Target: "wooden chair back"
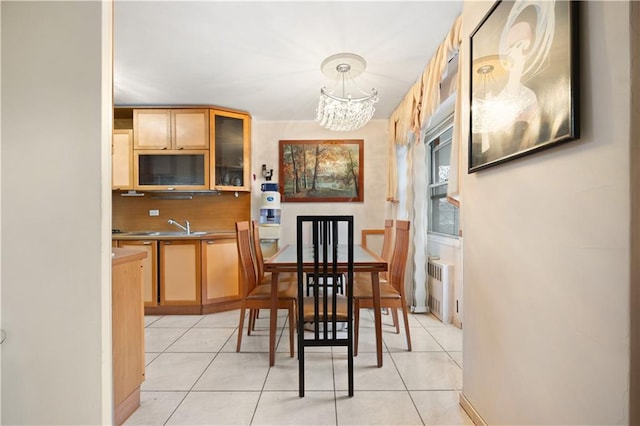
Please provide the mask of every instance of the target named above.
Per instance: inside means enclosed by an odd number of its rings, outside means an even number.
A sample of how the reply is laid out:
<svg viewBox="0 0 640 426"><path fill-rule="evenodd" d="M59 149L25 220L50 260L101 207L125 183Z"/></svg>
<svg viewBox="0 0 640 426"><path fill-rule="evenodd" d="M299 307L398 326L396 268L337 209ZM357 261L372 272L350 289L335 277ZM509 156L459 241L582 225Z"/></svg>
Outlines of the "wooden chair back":
<svg viewBox="0 0 640 426"><path fill-rule="evenodd" d="M404 278L408 254L410 222L405 220L396 220L395 240L393 252L388 273L388 281L402 296L404 299L405 291Z"/></svg>
<svg viewBox="0 0 640 426"><path fill-rule="evenodd" d="M242 297L244 298L257 286L256 270L254 266L251 243L250 228L248 221L236 222L236 236L239 260L242 279Z"/></svg>
<svg viewBox="0 0 640 426"><path fill-rule="evenodd" d="M252 222L252 236L253 250L255 257L257 279L257 283L261 283L264 278L265 273L264 270L264 259L261 246L260 244L259 227L258 223L254 220Z"/></svg>

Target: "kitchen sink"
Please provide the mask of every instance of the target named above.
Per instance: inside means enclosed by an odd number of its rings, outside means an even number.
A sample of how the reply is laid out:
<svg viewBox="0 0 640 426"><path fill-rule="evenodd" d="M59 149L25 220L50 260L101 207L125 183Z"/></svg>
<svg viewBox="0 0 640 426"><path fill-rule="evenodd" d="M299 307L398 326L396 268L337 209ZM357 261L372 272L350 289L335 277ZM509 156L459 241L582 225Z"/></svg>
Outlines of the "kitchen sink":
<svg viewBox="0 0 640 426"><path fill-rule="evenodd" d="M199 236L209 234L205 231L200 231L192 232L188 234L186 232L158 231L131 231L133 232L128 232L123 235L136 236L159 236L157 237L166 236Z"/></svg>

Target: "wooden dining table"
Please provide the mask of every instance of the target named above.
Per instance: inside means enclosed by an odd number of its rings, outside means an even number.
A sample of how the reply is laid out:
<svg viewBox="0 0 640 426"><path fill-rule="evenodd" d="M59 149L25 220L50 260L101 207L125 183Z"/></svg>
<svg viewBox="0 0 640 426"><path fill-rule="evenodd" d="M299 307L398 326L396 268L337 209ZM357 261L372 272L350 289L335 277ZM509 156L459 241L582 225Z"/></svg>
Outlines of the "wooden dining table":
<svg viewBox="0 0 640 426"><path fill-rule="evenodd" d="M380 302L379 273L389 270L387 262L375 253L360 245L354 245L354 273L370 273L372 286L377 359L377 366L381 368L383 364L382 349L382 322ZM279 275L287 273L296 275L298 266L297 259L297 248L295 244L285 246L275 254L264 261L264 271L272 274L271 299L269 345L270 357L270 366L275 365L275 349L278 296L278 287ZM312 250L304 250L303 272L313 272ZM345 260L345 272L346 270L346 258ZM346 249L341 252L346 253Z"/></svg>

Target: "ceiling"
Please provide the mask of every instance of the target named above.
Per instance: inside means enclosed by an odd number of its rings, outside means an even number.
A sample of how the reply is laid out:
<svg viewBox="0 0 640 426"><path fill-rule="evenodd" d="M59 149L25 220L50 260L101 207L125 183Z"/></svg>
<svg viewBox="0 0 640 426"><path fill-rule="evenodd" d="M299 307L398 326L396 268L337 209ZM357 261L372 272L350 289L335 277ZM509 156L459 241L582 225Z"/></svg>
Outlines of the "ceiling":
<svg viewBox="0 0 640 426"><path fill-rule="evenodd" d="M387 119L423 71L462 9L462 0L440 1L343 2L223 1L119 1L115 2L115 28L114 101L116 105L212 105L247 111L258 121L281 121L314 120L321 86L333 87L333 82L321 72L320 65L325 58L336 53L349 52L364 56L368 68L354 80L360 89L368 91L376 87L380 98L374 118Z"/></svg>

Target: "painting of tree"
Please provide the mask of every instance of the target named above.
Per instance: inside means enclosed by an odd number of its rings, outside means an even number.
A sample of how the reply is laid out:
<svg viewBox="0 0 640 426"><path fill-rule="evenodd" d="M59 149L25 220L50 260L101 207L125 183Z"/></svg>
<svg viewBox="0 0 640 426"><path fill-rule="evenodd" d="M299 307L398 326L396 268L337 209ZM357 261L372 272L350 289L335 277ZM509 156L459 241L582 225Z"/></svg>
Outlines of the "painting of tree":
<svg viewBox="0 0 640 426"><path fill-rule="evenodd" d="M280 140L279 145L279 185L282 202L364 202L363 171L363 140Z"/></svg>

